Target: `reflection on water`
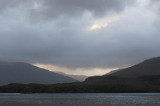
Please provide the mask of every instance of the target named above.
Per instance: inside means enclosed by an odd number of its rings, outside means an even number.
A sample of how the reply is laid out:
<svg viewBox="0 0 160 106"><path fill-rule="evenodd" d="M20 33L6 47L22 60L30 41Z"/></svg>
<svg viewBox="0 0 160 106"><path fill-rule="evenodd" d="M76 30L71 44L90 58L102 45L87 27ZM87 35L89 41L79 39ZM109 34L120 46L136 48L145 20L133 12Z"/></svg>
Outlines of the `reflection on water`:
<svg viewBox="0 0 160 106"><path fill-rule="evenodd" d="M86 94L15 94L17 93L11 94L6 94L0 93L0 106L160 106L160 94L158 93L133 93L103 93L93 94L95 93L88 94L84 93Z"/></svg>

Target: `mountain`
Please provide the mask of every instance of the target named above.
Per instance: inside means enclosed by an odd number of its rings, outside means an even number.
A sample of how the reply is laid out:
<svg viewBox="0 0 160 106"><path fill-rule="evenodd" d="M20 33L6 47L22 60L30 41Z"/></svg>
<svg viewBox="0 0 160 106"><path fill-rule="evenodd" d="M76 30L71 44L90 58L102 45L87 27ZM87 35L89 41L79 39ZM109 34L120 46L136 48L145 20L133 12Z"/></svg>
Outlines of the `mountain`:
<svg viewBox="0 0 160 106"><path fill-rule="evenodd" d="M78 80L75 80L69 77L56 73L40 68L37 67L27 63L21 62L0 62L0 85L5 85L11 83L25 83L23 84L34 83L48 84L59 83L66 83L75 82Z"/></svg>
<svg viewBox="0 0 160 106"><path fill-rule="evenodd" d="M158 58L154 58L146 60L140 63L130 67L116 71L113 71L112 73L101 76L96 76L87 78L84 82L69 83L57 84L48 85L38 84L11 84L4 86L0 86L0 92L3 93L160 93L160 57L156 57ZM1 78L0 81L2 81Z"/></svg>
<svg viewBox="0 0 160 106"><path fill-rule="evenodd" d="M101 80L105 81L104 80L120 78L134 78L145 77L145 76L147 77L160 76L160 57L155 57L157 58L152 58L144 61L140 63L130 67L123 69L121 69L117 71L115 71L111 73L101 76L96 76L87 78L86 81L96 81L100 80L103 81Z"/></svg>
<svg viewBox="0 0 160 106"><path fill-rule="evenodd" d="M63 72L59 72L57 71L56 73L64 75L74 79L80 81L80 82L85 81L86 78L88 78L88 76L82 75L73 75L67 74Z"/></svg>
<svg viewBox="0 0 160 106"><path fill-rule="evenodd" d="M125 69L123 69L117 72L110 74L111 76L124 77L130 78L134 78L142 76L149 76L160 75L160 57L156 57L156 58L149 59L144 61L143 62L130 67Z"/></svg>

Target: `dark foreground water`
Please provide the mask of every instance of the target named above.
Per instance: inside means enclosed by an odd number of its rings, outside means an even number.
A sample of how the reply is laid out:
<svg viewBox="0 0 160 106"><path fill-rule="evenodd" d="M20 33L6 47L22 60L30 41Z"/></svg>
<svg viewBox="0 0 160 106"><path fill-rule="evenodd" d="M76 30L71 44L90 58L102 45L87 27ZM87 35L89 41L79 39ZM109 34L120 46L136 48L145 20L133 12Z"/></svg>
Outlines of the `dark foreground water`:
<svg viewBox="0 0 160 106"><path fill-rule="evenodd" d="M95 93L89 94L6 94L0 93L0 106L160 106L160 94L158 93L133 93L135 94L129 93L111 93L93 94Z"/></svg>

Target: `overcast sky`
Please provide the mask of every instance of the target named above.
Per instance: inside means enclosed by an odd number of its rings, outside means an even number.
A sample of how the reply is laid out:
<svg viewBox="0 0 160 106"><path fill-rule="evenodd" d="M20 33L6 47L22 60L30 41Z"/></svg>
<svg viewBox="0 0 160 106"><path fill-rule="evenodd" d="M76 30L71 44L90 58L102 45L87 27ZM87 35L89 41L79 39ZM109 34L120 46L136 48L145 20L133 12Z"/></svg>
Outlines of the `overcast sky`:
<svg viewBox="0 0 160 106"><path fill-rule="evenodd" d="M124 68L138 63L146 59L160 56L160 0L0 0L0 61L21 61L30 63L55 71L60 71L71 74L99 75L104 74L113 69Z"/></svg>

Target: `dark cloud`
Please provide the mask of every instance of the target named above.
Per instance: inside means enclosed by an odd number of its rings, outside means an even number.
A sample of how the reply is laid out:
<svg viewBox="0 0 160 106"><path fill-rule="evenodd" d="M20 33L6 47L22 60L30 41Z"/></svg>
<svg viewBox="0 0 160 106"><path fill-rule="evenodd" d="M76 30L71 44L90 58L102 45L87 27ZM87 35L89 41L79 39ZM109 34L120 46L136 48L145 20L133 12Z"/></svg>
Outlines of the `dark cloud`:
<svg viewBox="0 0 160 106"><path fill-rule="evenodd" d="M62 66L66 66L72 68L90 68L99 67L110 68L127 66L151 57L156 56L160 53L160 48L156 45L159 45L159 37L157 33L151 25L148 20L143 17L139 20L135 18L131 19L132 15L118 22L114 23L107 27L96 31L86 32L86 26L82 22L85 20L73 21L72 24L68 23L66 27L58 26L52 23L42 24L33 24L29 22L30 21L25 22L11 18L13 22L8 23L8 21L1 20L4 22L3 31L1 29L0 50L0 57L2 60L15 61L24 61L34 63L38 62L43 64L47 63Z"/></svg>
<svg viewBox="0 0 160 106"><path fill-rule="evenodd" d="M50 17L56 17L64 15L66 15L70 17L73 16L79 16L83 15L84 12L90 12L94 15L97 16L101 16L107 13L114 12L119 12L123 10L127 5L132 4L136 1L134 0L41 0L41 3L39 3L40 8L38 8L33 10L33 15L43 16ZM38 5L38 2L37 3Z"/></svg>
<svg viewBox="0 0 160 106"><path fill-rule="evenodd" d="M0 16L0 59L6 61L21 61L33 63L44 63L52 64L60 66L65 66L71 68L93 68L97 67L108 68L121 67L130 65L151 57L154 56L158 56L160 53L160 48L156 45L160 45L159 40L159 31L155 27L150 19L140 13L127 14L127 16L123 18L119 21L111 23L109 26L93 31L87 31L87 29L93 22L97 17L104 16L112 12L117 12L123 11L125 7L134 2L134 0L29 0L31 1L23 0L1 0L0 3L1 11L5 11ZM39 18L42 22L32 23L29 18L30 12L33 18L35 19ZM81 17L85 11L89 12L94 15L87 17ZM42 17L43 18L52 18L47 22L43 22ZM17 7L21 5L25 5L26 11L23 6ZM66 20L66 16L72 20Z"/></svg>
<svg viewBox="0 0 160 106"><path fill-rule="evenodd" d="M28 6L35 1L37 0L0 0L0 10L1 12L5 10L11 8L9 9L17 7L21 5L24 5L22 6L27 5L28 5Z"/></svg>
<svg viewBox="0 0 160 106"><path fill-rule="evenodd" d="M116 13L121 11L127 6L135 3L136 0L1 0L0 3L0 10L2 11L6 9L15 7L20 6L24 7L25 6L27 5L31 15L34 20L39 19L45 18L49 19L66 16L69 16L70 18L76 16L80 17L86 12L88 12L95 16L100 17L112 12L116 12Z"/></svg>

